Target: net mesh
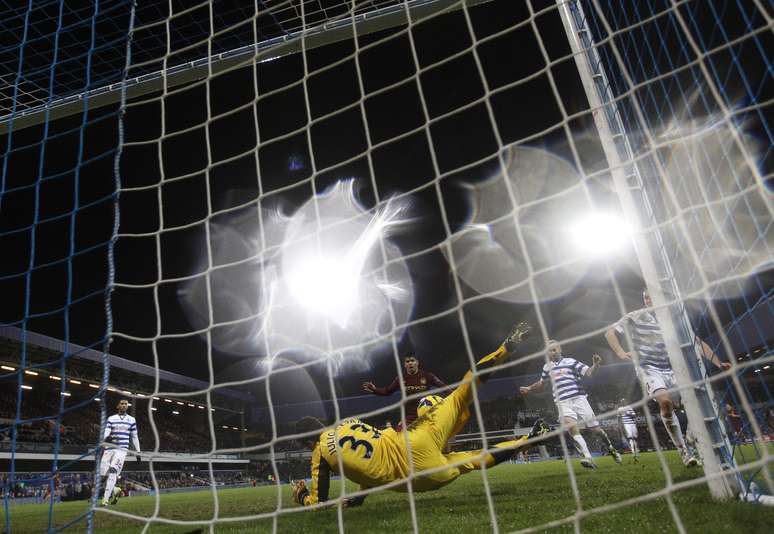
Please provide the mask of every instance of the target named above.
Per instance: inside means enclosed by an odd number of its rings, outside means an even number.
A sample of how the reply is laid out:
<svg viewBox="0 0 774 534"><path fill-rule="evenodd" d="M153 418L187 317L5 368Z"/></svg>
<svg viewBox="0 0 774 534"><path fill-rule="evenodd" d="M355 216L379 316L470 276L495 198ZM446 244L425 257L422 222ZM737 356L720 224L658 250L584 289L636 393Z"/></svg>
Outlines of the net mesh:
<svg viewBox="0 0 774 534"><path fill-rule="evenodd" d="M567 353L591 364L591 352L603 353L605 364L588 389L598 415L611 435L621 396L634 406L663 473L663 487L600 503L584 495L573 466L573 442L559 425L544 454L567 458L563 483L570 487L572 504L539 521L505 515L485 469L480 506L494 531L533 532L564 525L580 532L588 520L640 503L666 499L670 527L684 533L692 525L673 498L682 490L726 477L733 491L752 501L773 494L769 439L774 427L771 390L771 184L772 14L771 2L640 2L271 0L252 2L129 2L115 0L80 9L55 1L0 8L4 29L0 49L0 122L4 149L0 205L0 242L13 253L0 272L6 340L2 380L16 401L2 408L8 467L4 489L5 530L15 530L13 501L18 483L55 487L56 475L82 467L95 453L118 393L130 397L143 443L145 467L125 471L140 493L153 490L151 511L98 508L99 477L88 510L61 521L51 499L44 528L101 528L115 519L149 527L158 523L207 527L248 520L275 531L296 517L282 482L308 476L308 454L297 451L292 421L310 413L331 423L356 415L375 425L402 420L422 393L399 381L395 397L355 396L366 378L384 386L401 372L405 353L450 355L422 360L453 387L481 356L496 348L516 319L533 324L533 336L473 398L471 422L453 444L456 450L491 446L506 435L524 433L537 414L556 420L550 396L503 401L540 376L549 339L560 340ZM641 308L643 285L651 288L660 319L676 324L677 351L686 369L677 384L707 470L689 479L675 473L666 451L672 445L631 364L614 358L604 334L624 316ZM219 467L249 460L273 478L277 498L259 508L233 509L218 488L225 476ZM181 471L212 490L206 509L167 516L162 488ZM34 477L20 463L30 428L51 420L50 469ZM405 529L429 529L410 485ZM595 240L600 227L623 226L615 216L635 222L634 241L609 232ZM44 378L57 408L43 412L29 392L45 390ZM716 370L701 342L732 368ZM620 213L624 195L635 200L636 213ZM350 530L339 499L336 529ZM184 448L197 470L178 468ZM358 490L342 482L330 485L348 497ZM81 435L80 443L65 443L62 428ZM35 331L64 341L50 347ZM107 351L148 368L122 363ZM78 427L85 419L101 428Z"/></svg>

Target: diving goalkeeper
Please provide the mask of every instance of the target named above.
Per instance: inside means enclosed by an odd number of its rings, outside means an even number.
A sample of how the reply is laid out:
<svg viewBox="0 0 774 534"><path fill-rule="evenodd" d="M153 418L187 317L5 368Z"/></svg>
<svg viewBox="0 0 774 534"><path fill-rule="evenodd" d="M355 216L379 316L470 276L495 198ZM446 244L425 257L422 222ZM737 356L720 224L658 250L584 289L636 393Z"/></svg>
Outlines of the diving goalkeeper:
<svg viewBox="0 0 774 534"><path fill-rule="evenodd" d="M468 371L459 386L449 395L415 420L405 433L397 433L394 429L379 430L356 419L347 419L337 426L316 434L325 426L314 417L306 417L296 424L296 433L310 433L301 441L312 450L310 487L303 480L293 483L293 500L300 505L311 505L328 500L330 473L338 473L341 464L344 476L366 489L408 478L411 473L407 443L411 448L411 459L415 476L412 481L413 491L428 491L441 488L463 474L501 463L527 447L535 444L536 438L550 431L543 421L538 421L528 436L496 444L493 451L476 451L443 453L446 443L463 427L469 416L468 406L472 401L473 371ZM504 342L497 350L478 361L475 367L476 372L490 369L511 355L530 329L526 323L519 323L510 333ZM345 506L361 505L365 496L345 500ZM477 386L486 380L487 374L475 377ZM406 484L390 488L396 491L406 491Z"/></svg>

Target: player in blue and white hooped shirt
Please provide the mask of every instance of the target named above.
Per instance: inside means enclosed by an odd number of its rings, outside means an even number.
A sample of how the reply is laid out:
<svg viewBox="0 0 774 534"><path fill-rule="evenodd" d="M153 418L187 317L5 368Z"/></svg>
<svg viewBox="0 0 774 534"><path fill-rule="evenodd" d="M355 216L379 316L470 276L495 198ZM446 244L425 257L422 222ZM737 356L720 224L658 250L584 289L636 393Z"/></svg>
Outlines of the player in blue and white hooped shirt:
<svg viewBox="0 0 774 534"><path fill-rule="evenodd" d="M626 440L634 457L635 463L639 458L639 452L637 440L638 438L638 431L636 421L637 415L633 408L627 404L626 399L621 399L619 407L617 411L619 420Z"/></svg>
<svg viewBox="0 0 774 534"><path fill-rule="evenodd" d="M621 463L621 457L600 425L588 401L586 393L581 382L582 378L593 376L601 364L602 358L597 354L592 355L593 365L589 366L573 358L563 356L561 346L556 340L548 340L547 353L550 361L544 365L540 379L531 385L520 388L520 393L524 395L541 390L549 380L552 386L554 400L558 409L560 420L567 428L583 458L580 465L592 469L596 468L586 441L580 431L578 423L581 423L605 442L609 453L617 463Z"/></svg>
<svg viewBox="0 0 774 534"><path fill-rule="evenodd" d="M105 490L101 505L115 504L118 495L120 495L121 489L116 487L116 482L121 472L129 446L131 440L136 452L140 453L140 446L135 418L127 413L129 402L124 398L117 403L117 413L108 417L103 437L103 441L110 444L103 449L102 457L100 463L100 475L103 479ZM138 463L141 457L137 454Z"/></svg>
<svg viewBox="0 0 774 534"><path fill-rule="evenodd" d="M662 421L671 440L679 452L685 466L692 467L699 465L699 460L687 447L679 420L675 413L675 405L679 405L679 395L672 395L677 386L660 326L654 313L650 310L652 303L648 290L643 289L643 301L646 309L636 311L627 315L605 334L609 345L620 359L633 361L638 368L638 375L643 384L648 396L654 398L658 404ZM721 370L730 369L730 364L722 361L706 343L697 337L703 357ZM632 351L625 351L617 335L623 335L627 329L633 346Z"/></svg>

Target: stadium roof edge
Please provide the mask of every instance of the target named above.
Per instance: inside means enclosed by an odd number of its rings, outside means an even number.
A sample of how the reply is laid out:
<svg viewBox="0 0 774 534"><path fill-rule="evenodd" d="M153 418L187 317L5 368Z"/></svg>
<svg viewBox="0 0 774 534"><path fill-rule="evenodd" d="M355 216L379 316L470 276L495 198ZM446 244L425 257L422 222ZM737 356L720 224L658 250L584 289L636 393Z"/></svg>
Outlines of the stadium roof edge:
<svg viewBox="0 0 774 534"><path fill-rule="evenodd" d="M147 73L86 91L56 98L49 99L47 103L0 116L0 135L71 115L117 103L123 98L132 99L157 91L165 90L204 79L214 74L247 66L256 61L267 61L352 38L352 28L356 29L360 36L407 24L409 16L413 25L426 19L462 9L463 4L467 7L488 3L494 0L409 0L408 2L377 9L373 11L329 21L260 42L243 46L217 54L170 67L163 71Z"/></svg>
<svg viewBox="0 0 774 534"><path fill-rule="evenodd" d="M42 334L26 331L26 340L22 339L25 333L22 329L10 326L0 325L0 336L20 342L25 342L43 348L59 352L99 363L103 362L103 353L94 349L70 343ZM139 374L154 377L158 373L159 379L191 387L195 389L206 389L211 386L208 382L167 371L107 353L109 365ZM244 401L252 401L252 395L236 390L222 387L216 389L217 393L233 399Z"/></svg>

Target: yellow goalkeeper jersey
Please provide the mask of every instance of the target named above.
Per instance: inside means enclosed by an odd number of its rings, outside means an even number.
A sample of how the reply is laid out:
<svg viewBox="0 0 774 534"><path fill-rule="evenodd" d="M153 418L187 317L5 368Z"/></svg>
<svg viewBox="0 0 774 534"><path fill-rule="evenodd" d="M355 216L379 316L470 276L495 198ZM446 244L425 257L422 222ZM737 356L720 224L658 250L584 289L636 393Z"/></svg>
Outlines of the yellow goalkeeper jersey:
<svg viewBox="0 0 774 534"><path fill-rule="evenodd" d="M333 429L323 432L313 450L311 463L312 479L308 495L303 498L303 505L309 505L325 501L328 497L330 472L339 473L340 460L345 477L365 487L374 487L406 477L408 472L406 457L405 437L397 434L393 429L379 430L351 417Z"/></svg>

